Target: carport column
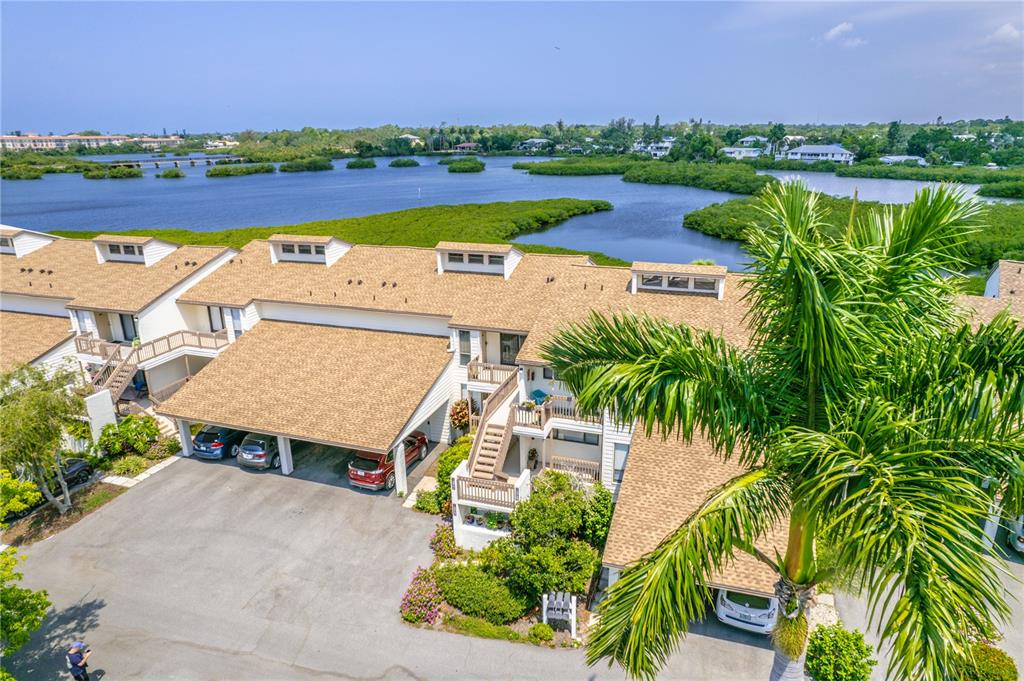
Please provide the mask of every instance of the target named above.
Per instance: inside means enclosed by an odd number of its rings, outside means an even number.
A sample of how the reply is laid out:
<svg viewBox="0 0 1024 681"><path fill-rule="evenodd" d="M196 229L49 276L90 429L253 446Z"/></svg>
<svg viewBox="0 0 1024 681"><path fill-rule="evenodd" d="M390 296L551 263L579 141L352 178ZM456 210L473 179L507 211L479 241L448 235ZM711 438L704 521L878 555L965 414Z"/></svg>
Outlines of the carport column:
<svg viewBox="0 0 1024 681"><path fill-rule="evenodd" d="M395 476L396 480L396 493L404 496L408 493L405 449L404 444L404 440L400 440L394 449Z"/></svg>
<svg viewBox="0 0 1024 681"><path fill-rule="evenodd" d="M183 419L176 419L176 425L181 446L181 456L187 457L192 455L193 451L190 427L190 422Z"/></svg>
<svg viewBox="0 0 1024 681"><path fill-rule="evenodd" d="M294 469L290 439L286 437L278 436L278 444L279 454L281 458L281 473L285 475L290 475Z"/></svg>

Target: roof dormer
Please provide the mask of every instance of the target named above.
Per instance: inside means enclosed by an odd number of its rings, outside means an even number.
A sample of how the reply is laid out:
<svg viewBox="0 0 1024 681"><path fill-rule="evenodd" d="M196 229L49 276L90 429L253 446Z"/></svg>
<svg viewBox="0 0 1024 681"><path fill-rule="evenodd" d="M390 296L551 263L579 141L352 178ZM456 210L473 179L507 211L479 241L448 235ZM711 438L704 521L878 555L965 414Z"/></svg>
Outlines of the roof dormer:
<svg viewBox="0 0 1024 681"><path fill-rule="evenodd" d="M438 275L448 271L498 275L508 279L522 258L522 252L508 244L486 244L442 241L436 247Z"/></svg>
<svg viewBox="0 0 1024 681"><path fill-rule="evenodd" d="M0 254L7 255L13 255L17 258L23 257L59 238L45 233L5 226L0 226Z"/></svg>
<svg viewBox="0 0 1024 681"><path fill-rule="evenodd" d="M635 294L642 291L708 296L722 299L724 295L727 268L723 266L642 262L634 262L632 268L631 292Z"/></svg>
<svg viewBox="0 0 1024 681"><path fill-rule="evenodd" d="M331 236L314 236L279 234L274 234L268 240L272 263L285 262L317 263L330 266L350 250L351 244Z"/></svg>
<svg viewBox="0 0 1024 681"><path fill-rule="evenodd" d="M92 238L95 248L98 262L138 263L150 267L172 253L178 248L177 244L150 237L102 234Z"/></svg>

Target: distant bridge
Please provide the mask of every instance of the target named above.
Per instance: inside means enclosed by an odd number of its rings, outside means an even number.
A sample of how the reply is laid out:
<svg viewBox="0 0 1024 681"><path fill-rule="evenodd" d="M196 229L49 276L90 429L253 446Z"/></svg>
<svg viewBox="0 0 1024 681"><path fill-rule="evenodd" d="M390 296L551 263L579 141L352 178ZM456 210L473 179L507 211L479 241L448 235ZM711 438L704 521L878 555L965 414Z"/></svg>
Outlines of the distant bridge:
<svg viewBox="0 0 1024 681"><path fill-rule="evenodd" d="M206 158L163 158L139 160L127 160L99 161L111 167L118 167L141 168L151 165L159 169L161 166L179 168L185 166L210 166L215 165L219 162L242 162L246 158L239 156L219 156Z"/></svg>

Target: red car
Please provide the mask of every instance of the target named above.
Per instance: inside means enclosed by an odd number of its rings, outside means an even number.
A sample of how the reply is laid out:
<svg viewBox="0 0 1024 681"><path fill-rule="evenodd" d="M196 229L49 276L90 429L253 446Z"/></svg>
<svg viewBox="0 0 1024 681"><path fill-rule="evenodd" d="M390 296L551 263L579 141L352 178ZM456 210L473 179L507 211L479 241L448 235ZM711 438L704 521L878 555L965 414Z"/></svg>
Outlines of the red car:
<svg viewBox="0 0 1024 681"><path fill-rule="evenodd" d="M372 490L391 489L395 488L394 451L389 451L386 455L364 452L357 452L356 457L348 465L348 478L351 485ZM406 467L415 461L421 460L426 456L428 442L426 437L423 433L415 431L404 439Z"/></svg>

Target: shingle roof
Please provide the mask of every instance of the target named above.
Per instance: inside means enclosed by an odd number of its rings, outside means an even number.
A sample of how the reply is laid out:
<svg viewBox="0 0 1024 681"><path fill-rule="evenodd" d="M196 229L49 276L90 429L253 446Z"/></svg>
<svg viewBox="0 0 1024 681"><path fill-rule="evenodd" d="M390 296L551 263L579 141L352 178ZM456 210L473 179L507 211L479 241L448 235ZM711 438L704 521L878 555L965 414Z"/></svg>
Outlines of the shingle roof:
<svg viewBox="0 0 1024 681"><path fill-rule="evenodd" d="M478 243L466 242L460 242L442 241L437 243L436 249L441 250L470 251L484 253L506 254L515 249L511 244Z"/></svg>
<svg viewBox="0 0 1024 681"><path fill-rule="evenodd" d="M853 154L851 152L838 145L831 144L833 145L802 145L787 152L791 154L794 153L840 153Z"/></svg>
<svg viewBox="0 0 1024 681"><path fill-rule="evenodd" d="M59 239L20 258L0 258L0 289L3 293L39 296L67 300L69 306L137 314L153 301L228 249L219 247L182 246L148 268L142 264L110 261L98 263L94 244L88 240Z"/></svg>
<svg viewBox="0 0 1024 681"><path fill-rule="evenodd" d="M101 234L94 237L91 241L103 243L128 244L135 244L144 245L154 240L154 237L133 236L129 235Z"/></svg>
<svg viewBox="0 0 1024 681"><path fill-rule="evenodd" d="M69 318L7 311L0 311L0 371L7 371L18 365L34 361L50 350L73 336L72 326Z"/></svg>
<svg viewBox="0 0 1024 681"><path fill-rule="evenodd" d="M724 276L728 271L726 266L690 264L660 263L637 261L632 264L632 270L638 271L658 273L689 274L701 275Z"/></svg>
<svg viewBox="0 0 1024 681"><path fill-rule="evenodd" d="M19 228L16 228L3 225L0 225L0 236L12 237L22 232L23 230Z"/></svg>
<svg viewBox="0 0 1024 681"><path fill-rule="evenodd" d="M174 417L372 451L387 450L450 360L447 338L264 320L259 322L159 407L160 412Z"/></svg>
<svg viewBox="0 0 1024 681"><path fill-rule="evenodd" d="M630 565L654 549L671 533L699 508L710 492L744 470L734 458L727 462L716 456L710 444L696 435L691 445L671 437L666 441L656 434L648 439L639 429L633 438L603 557L603 564L622 568ZM711 580L711 586L757 594L772 595L777 577L773 570L745 552L736 549L729 565ZM775 546L784 551L786 540L785 527L779 527L756 545L766 555L775 556Z"/></svg>
<svg viewBox="0 0 1024 681"><path fill-rule="evenodd" d="M326 244L334 240L341 240L331 236L313 235L281 234L273 234L267 240L271 242L290 243L301 243Z"/></svg>

